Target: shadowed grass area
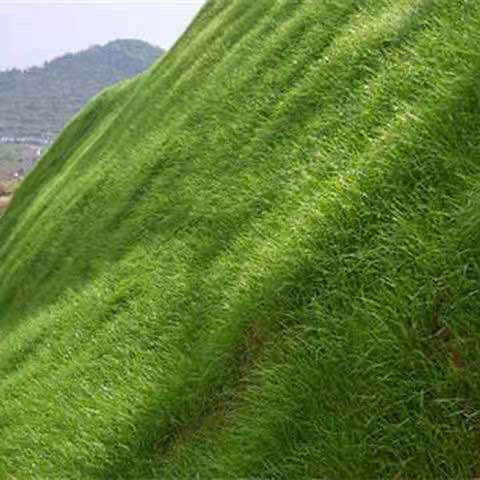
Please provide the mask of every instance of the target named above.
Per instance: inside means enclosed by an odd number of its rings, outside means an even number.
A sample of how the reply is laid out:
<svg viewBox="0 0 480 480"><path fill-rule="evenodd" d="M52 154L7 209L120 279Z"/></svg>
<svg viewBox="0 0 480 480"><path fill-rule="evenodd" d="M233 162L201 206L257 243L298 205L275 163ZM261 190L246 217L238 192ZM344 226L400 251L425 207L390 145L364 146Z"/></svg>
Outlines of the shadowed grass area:
<svg viewBox="0 0 480 480"><path fill-rule="evenodd" d="M7 478L180 478L471 479L480 474L479 372L480 188L480 99L477 86L480 69L480 3L457 0L271 1L211 0L169 55L149 72L101 94L69 126L22 185L0 223L0 398L0 476Z"/></svg>

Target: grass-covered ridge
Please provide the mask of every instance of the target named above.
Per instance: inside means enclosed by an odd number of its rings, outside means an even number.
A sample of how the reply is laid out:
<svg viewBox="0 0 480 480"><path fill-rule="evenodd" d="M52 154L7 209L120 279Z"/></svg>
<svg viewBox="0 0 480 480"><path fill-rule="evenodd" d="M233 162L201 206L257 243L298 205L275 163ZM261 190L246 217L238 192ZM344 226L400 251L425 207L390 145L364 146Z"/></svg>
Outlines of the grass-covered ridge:
<svg viewBox="0 0 480 480"><path fill-rule="evenodd" d="M151 72L100 95L67 129L20 188L0 224L0 399L0 478L222 478L237 477L357 479L469 479L479 475L480 424L479 324L480 224L480 96L480 2L453 0L211 0L176 47Z"/></svg>

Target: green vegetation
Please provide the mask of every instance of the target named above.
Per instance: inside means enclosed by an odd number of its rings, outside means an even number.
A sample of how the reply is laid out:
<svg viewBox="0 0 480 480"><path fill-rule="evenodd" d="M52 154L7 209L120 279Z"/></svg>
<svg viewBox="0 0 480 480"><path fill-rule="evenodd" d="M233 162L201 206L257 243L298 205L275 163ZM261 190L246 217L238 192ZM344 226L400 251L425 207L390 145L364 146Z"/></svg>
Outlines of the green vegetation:
<svg viewBox="0 0 480 480"><path fill-rule="evenodd" d="M94 96L106 87L144 71L163 54L163 50L138 40L118 40L103 46L96 46L75 54L69 54L45 63L43 67L34 67L25 71L15 69L0 73L0 136L20 138L27 137L40 138L56 135L71 117L75 114Z"/></svg>
<svg viewBox="0 0 480 480"><path fill-rule="evenodd" d="M103 93L74 120L22 184L0 224L0 372L0 478L171 479L175 478L470 479L480 475L480 359L479 354L480 268L480 94L480 2L463 0L210 0L177 46L150 72Z"/></svg>

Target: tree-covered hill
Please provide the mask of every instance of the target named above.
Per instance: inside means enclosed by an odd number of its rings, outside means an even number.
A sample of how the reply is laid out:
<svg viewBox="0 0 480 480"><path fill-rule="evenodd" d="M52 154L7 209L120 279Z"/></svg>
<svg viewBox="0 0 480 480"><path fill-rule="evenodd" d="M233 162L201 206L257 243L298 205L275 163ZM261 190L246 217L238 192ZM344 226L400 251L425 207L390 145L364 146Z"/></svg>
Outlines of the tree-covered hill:
<svg viewBox="0 0 480 480"><path fill-rule="evenodd" d="M47 135L53 137L61 130L67 121L85 105L87 101L106 87L126 78L133 76L145 70L164 53L161 49L139 40L118 40L103 46L95 46L78 53L65 55L50 62L45 63L43 67L34 67L24 71L16 69L0 72L0 137L26 137L41 138Z"/></svg>
<svg viewBox="0 0 480 480"><path fill-rule="evenodd" d="M0 223L0 479L75 479L122 480L180 479L471 480L480 476L480 1L459 0L210 0L177 45L152 70L103 92L66 128L20 187Z"/></svg>

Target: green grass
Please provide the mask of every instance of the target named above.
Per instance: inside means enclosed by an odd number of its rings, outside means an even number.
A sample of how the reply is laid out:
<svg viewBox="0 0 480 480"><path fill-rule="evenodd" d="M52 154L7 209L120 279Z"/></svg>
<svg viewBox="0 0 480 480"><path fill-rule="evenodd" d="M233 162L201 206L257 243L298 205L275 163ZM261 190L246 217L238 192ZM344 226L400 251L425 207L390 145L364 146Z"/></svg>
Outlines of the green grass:
<svg viewBox="0 0 480 480"><path fill-rule="evenodd" d="M470 479L480 474L480 361L479 356L480 204L480 2L464 0L211 0L175 48L148 73L103 93L74 120L23 183L0 223L0 478L58 478L135 479L166 478Z"/></svg>

